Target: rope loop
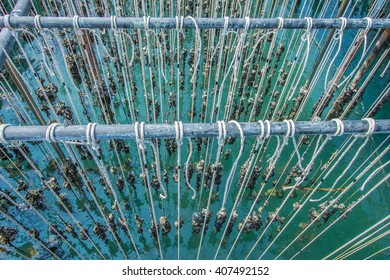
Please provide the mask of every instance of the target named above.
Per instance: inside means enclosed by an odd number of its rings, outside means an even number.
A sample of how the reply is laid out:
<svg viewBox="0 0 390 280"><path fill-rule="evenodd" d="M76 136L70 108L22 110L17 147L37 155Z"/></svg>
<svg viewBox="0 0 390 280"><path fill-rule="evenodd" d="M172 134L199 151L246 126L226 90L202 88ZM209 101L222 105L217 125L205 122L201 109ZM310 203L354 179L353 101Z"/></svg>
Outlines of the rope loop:
<svg viewBox="0 0 390 280"><path fill-rule="evenodd" d="M217 121L218 129L218 134L219 132L218 139L218 145L221 146L223 145L227 137L227 134L226 125L225 121Z"/></svg>
<svg viewBox="0 0 390 280"><path fill-rule="evenodd" d="M142 132L142 137L140 134L140 127L143 128L144 128L143 124L145 123L143 122L141 122L141 125L139 122L135 122L134 133L135 131L135 139L137 144L139 148L139 149L143 150L145 149L144 138L144 132Z"/></svg>
<svg viewBox="0 0 390 280"><path fill-rule="evenodd" d="M4 15L4 24L5 28L10 29L8 30L13 30L13 28L10 23L10 15L6 14L8 15Z"/></svg>
<svg viewBox="0 0 390 280"><path fill-rule="evenodd" d="M306 17L304 19L307 21L307 25L305 33L302 35L301 40L304 41L309 41L310 39L311 31L313 23L313 21L311 17Z"/></svg>
<svg viewBox="0 0 390 280"><path fill-rule="evenodd" d="M293 120L289 119L288 122L290 123L291 131L290 137L294 137L295 135L296 130L295 128L295 124Z"/></svg>
<svg viewBox="0 0 390 280"><path fill-rule="evenodd" d="M226 125L225 121L222 120L221 122L223 134L223 138L224 142L227 137L227 132Z"/></svg>
<svg viewBox="0 0 390 280"><path fill-rule="evenodd" d="M144 26L146 34L146 36L149 36L149 28L150 16L143 16Z"/></svg>
<svg viewBox="0 0 390 280"><path fill-rule="evenodd" d="M99 148L99 144L97 143L96 136L96 129L97 123L88 123L86 131L86 135L87 145L91 145L92 149L94 150L98 150Z"/></svg>
<svg viewBox="0 0 390 280"><path fill-rule="evenodd" d="M5 137L5 130L6 128L12 126L9 124L0 124L0 143L4 145L9 145L9 143Z"/></svg>
<svg viewBox="0 0 390 280"><path fill-rule="evenodd" d="M57 140L55 138L55 131L57 127L61 125L60 123L52 123L47 127L45 135L46 141L51 142L57 142Z"/></svg>
<svg viewBox="0 0 390 280"><path fill-rule="evenodd" d="M375 130L376 124L374 119L372 118L364 118L361 120L367 121L368 125L368 129L365 133L360 136L363 137L371 136Z"/></svg>
<svg viewBox="0 0 390 280"><path fill-rule="evenodd" d="M282 17L278 17L278 22L279 20L278 25L277 29L274 31L281 31L279 30L283 29L284 25L284 18Z"/></svg>
<svg viewBox="0 0 390 280"><path fill-rule="evenodd" d="M339 40L342 35L345 28L347 24L347 18L343 17L340 17L337 19L341 20L341 25L339 29L337 30L336 31L333 37L335 40Z"/></svg>
<svg viewBox="0 0 390 280"><path fill-rule="evenodd" d="M312 28L313 22L312 17L305 17L306 21L307 21L307 25L306 32L310 32Z"/></svg>
<svg viewBox="0 0 390 280"><path fill-rule="evenodd" d="M241 139L245 139L241 124L234 120L230 120L232 121L229 121L229 123L232 123L236 125L240 133L240 135Z"/></svg>
<svg viewBox="0 0 390 280"><path fill-rule="evenodd" d="M184 16L181 16L180 19L180 30L182 31L183 30L184 22Z"/></svg>
<svg viewBox="0 0 390 280"><path fill-rule="evenodd" d="M245 28L244 26L245 32L249 29L250 25L250 17L246 16L248 17L245 17L245 22L246 20L245 24Z"/></svg>
<svg viewBox="0 0 390 280"><path fill-rule="evenodd" d="M363 18L367 21L367 25L365 31L364 29L363 34L365 34L365 35L370 31L372 24L372 18L368 17Z"/></svg>
<svg viewBox="0 0 390 280"><path fill-rule="evenodd" d="M184 17L182 16L178 17L180 16L177 16L175 17L176 21L176 31L182 31L183 29L184 21ZM180 17L180 22L179 20Z"/></svg>
<svg viewBox="0 0 390 280"><path fill-rule="evenodd" d="M229 16L225 16L224 19L224 25L222 34L226 35L228 33L228 29L230 17Z"/></svg>
<svg viewBox="0 0 390 280"><path fill-rule="evenodd" d="M264 121L260 120L258 122L260 126L260 133L259 138L262 139L263 139L265 134L265 130Z"/></svg>
<svg viewBox="0 0 390 280"><path fill-rule="evenodd" d="M223 135L222 137L222 128L221 121L217 121L218 131L218 143L220 143L222 139Z"/></svg>
<svg viewBox="0 0 390 280"><path fill-rule="evenodd" d="M291 137L292 132L291 123L287 120L283 120L284 123L286 123L287 127L286 133L284 137L284 142L286 146L288 143L288 138Z"/></svg>
<svg viewBox="0 0 390 280"><path fill-rule="evenodd" d="M117 16L113 15L115 16L111 16L110 19L111 24L111 28L114 32L114 36L119 36L118 28L117 23Z"/></svg>
<svg viewBox="0 0 390 280"><path fill-rule="evenodd" d="M267 120L263 122L265 123L267 127L266 134L265 138L268 139L270 137L271 133L271 125L269 120Z"/></svg>
<svg viewBox="0 0 390 280"><path fill-rule="evenodd" d="M139 134L140 139L141 143L144 143L145 127L145 122L141 122L139 128L140 129Z"/></svg>
<svg viewBox="0 0 390 280"><path fill-rule="evenodd" d="M336 132L332 135L335 136L342 136L344 133L344 124L340 119L336 118L337 119L332 119L332 121L336 122L337 127Z"/></svg>
<svg viewBox="0 0 390 280"><path fill-rule="evenodd" d="M43 29L41 25L41 20L40 22L41 15L36 15L34 18L34 23L35 29L39 30L37 31L42 31Z"/></svg>
<svg viewBox="0 0 390 280"><path fill-rule="evenodd" d="M183 125L182 121L175 121L174 124L175 125L176 139L177 144L181 146L183 142Z"/></svg>
<svg viewBox="0 0 390 280"><path fill-rule="evenodd" d="M76 14L73 18L73 28L76 29L80 29L79 24L79 18L81 18L77 15Z"/></svg>

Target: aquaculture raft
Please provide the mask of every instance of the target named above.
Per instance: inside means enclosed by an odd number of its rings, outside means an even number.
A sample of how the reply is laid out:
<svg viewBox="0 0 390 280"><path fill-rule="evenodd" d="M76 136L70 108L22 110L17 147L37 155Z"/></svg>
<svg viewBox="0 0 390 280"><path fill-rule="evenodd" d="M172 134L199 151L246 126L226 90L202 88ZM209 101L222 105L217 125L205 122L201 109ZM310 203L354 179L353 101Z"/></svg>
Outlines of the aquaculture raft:
<svg viewBox="0 0 390 280"><path fill-rule="evenodd" d="M0 259L208 259L387 258L389 243L389 114L388 40L390 24L387 1L367 1L359 6L353 1L270 1L123 1L119 0L67 1L42 1L20 0L1 3L0 32L0 106Z"/></svg>

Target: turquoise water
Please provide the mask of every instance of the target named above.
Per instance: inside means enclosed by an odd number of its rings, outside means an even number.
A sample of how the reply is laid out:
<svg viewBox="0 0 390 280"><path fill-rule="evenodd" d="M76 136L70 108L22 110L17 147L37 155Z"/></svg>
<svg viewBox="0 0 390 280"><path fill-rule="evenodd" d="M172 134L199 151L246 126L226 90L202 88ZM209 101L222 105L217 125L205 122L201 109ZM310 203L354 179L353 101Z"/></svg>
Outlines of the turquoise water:
<svg viewBox="0 0 390 280"><path fill-rule="evenodd" d="M106 30L101 41L90 35L102 82L109 84L111 109L115 116L111 117L112 123L128 123L136 120L148 122L148 113L152 115L151 123L173 122L176 118L176 105L169 106L171 92L175 96L179 91L179 119L185 122L214 122L223 118L229 93L234 93L234 100L239 101L238 93L242 91L244 111L236 121L249 121L250 110L245 114L249 98L255 98L258 87L263 98L263 106L255 120L264 119L278 120L276 114L270 117L271 92L276 91L288 96L295 75L302 73L301 66L305 57L306 43L301 41L302 31L287 30L279 32L275 40L274 53L282 43L285 48L278 61L275 53L270 55L270 67L266 77L275 69L275 75L271 79L269 92L265 93L266 79L261 79L260 73L272 43L266 40L260 44L263 56L256 54L250 64L251 70L256 70L252 85L242 84L244 61L248 58L254 44L255 31L251 30L246 34L244 44L249 43L236 70L227 70L232 63L237 44L243 30L226 35L220 66L218 47L210 69L210 80L201 74L207 69L209 50L206 44L212 40L215 47L221 35L220 31L201 32L202 49L195 87L191 81L190 51L196 39L194 30L185 32L185 37L180 39L180 79L176 71L177 31L167 31L165 39L174 52L171 63L168 49L161 55L163 40L160 46L156 43L156 33L150 32L147 39L143 30L138 38L132 30L126 30L134 40L135 54L132 66L124 66L127 85L121 82L122 69L116 66L120 60L117 54L122 40L126 49L124 65L129 65L133 46L127 36L116 37L111 30ZM297 162L291 139L275 165L274 175L266 184L263 176L277 145L275 136L266 144L255 164L263 169L252 190L246 189L237 210L238 218L231 233L224 240L217 256L215 256L226 225L218 233L213 230L216 213L220 210L227 178L240 149L240 138L232 144L225 144L224 151L231 150L229 159L221 158L223 176L220 185L215 185L210 208L213 214L202 242L199 259L208 259L243 258L290 259L346 211L340 208L326 221L322 218L303 233L304 223L310 222L309 213L313 207L318 211L321 203L334 199L381 152L388 146L388 139L375 154L375 149L386 139L387 135L374 135L336 186L336 191L320 202L306 202L295 217L294 202L303 203L323 177L321 168L338 149L344 151L347 137L333 138L316 160L307 181L303 182L290 196L282 190L286 177ZM77 158L78 166L86 172L85 178L92 181L96 193L92 194L80 175L69 190L61 185L67 180L61 173L60 161L51 147L41 144L26 144L29 150L28 157L47 178L54 176L61 187L60 193L66 197L71 214L89 233L91 239L104 257L110 259L138 258L130 239L117 222L122 208L141 259L177 259L177 231L173 224L177 216L177 184L173 179L177 162L177 151L169 155L167 142L161 141L159 148L161 171L168 171L167 200L159 200L160 191L151 190L157 223L162 214L166 216L171 225L171 232L166 236L159 235L162 257L157 243L148 231L152 224L151 204L146 187L142 185L140 160L134 141L124 141L129 150L115 152L106 141L100 143L100 155L117 196L119 205L113 211L114 198L99 181L103 175L85 147L59 144L66 157ZM44 209L37 209L49 223L57 225L66 241L48 229L48 225L12 191L8 194L19 206L6 207L0 226L17 228L18 234L11 244L3 247L2 259L18 259L30 254L31 258L44 259L53 257L36 240L32 240L17 224L28 230L33 227L39 232L39 238L62 259L101 258L89 240L83 240L77 225L60 204L58 197L48 190L42 190ZM15 64L22 74L29 89L33 91L40 85L34 74L58 86L54 107L61 101L71 108L74 123L104 122L102 102L92 88L97 79L90 69L81 70L80 82L67 71L62 52L70 55L69 50L61 49L52 33L46 32L31 43L20 40L34 71L28 68L28 63L17 47L12 54ZM389 186L386 182L355 206L355 202L388 173L390 168L385 168L369 182L364 192L357 191L370 173L389 160L386 153L380 161L342 196L337 203L355 207L345 219L341 219L295 258L302 259L321 259L387 216L389 212ZM199 189L195 199L191 200L192 192L186 188L184 172L181 172L180 212L184 223L180 243L180 259L197 259L202 234L192 235L191 214L207 207L210 187ZM280 3L273 5L271 1L252 1L250 17L273 17L281 15L285 17L319 17L323 8L322 17L335 17L335 7L332 3L326 8L309 1L288 2L284 12ZM386 66L384 61L367 87L362 99L345 119L361 119L390 81L388 73L380 77ZM15 151L10 151L11 160L2 159L2 174L11 185L16 186L19 179L27 180L29 190L42 188L42 180L25 160L18 164L25 179L12 163L16 158ZM195 150L196 142L193 138L194 151L190 160L194 168L191 186L196 186L196 164L201 160L214 164L217 151L217 140L204 139L200 151ZM364 140L360 139L356 143L322 184L312 198L322 197L348 165ZM240 168L249 157L255 138L247 138L244 151L238 163L226 204L226 210L229 217L239 190ZM292 96L297 98L299 89L308 79L327 32L320 31L312 39L309 60ZM333 55L329 59L297 120L310 120L313 106L323 93L325 74ZM14 125L38 125L25 103L21 103L31 119L21 112L26 121L18 122L12 102L2 101L1 120ZM259 214L264 223L258 231L242 232L238 239L238 225L252 208ZM362 259L389 245L390 239L386 235L347 258ZM330 70L330 79L344 57L358 30L345 30L342 47ZM364 17L373 3L362 2L354 7L352 0L345 13L349 17ZM47 58L49 68L53 68L56 75L50 78L42 59L38 41L52 48L52 56ZM318 137L310 136L310 146L302 145L299 149L301 155L308 149L301 164L305 167L310 160ZM94 200L101 205L106 216L112 213L115 222L116 242ZM135 189L128 183L122 192L115 186L119 177L126 178L131 171L135 176ZM162 5L149 5L149 16L160 15L163 7L167 16L176 16ZM277 76L283 65L292 80L283 86L277 83ZM147 93L157 109L161 106L160 115L154 119L152 109L149 113L145 105ZM105 225L106 238L100 239L93 231L95 222ZM222 96L218 118L213 112L216 106L212 98L220 92ZM267 217L279 208L280 219L267 227ZM147 147L147 161L150 179L153 174L152 167L153 157L152 150ZM387 102L374 118L389 118L389 108ZM205 92L209 96L205 113L205 119L201 119L202 97ZM143 233L137 233L135 213L144 219ZM181 156L182 167L188 156L188 141L184 140ZM83 68L82 47L75 45L78 66ZM347 70L346 76L355 68L361 54L361 47ZM151 63L143 68L142 63L148 64L143 54L146 50L154 55ZM124 9L126 16L138 16L129 3ZM68 30L60 39L63 46L65 37L74 38L74 30ZM65 222L74 226L76 235L65 232ZM368 36L369 45L377 40L376 31L371 31ZM197 116L190 117L193 94ZM11 187L1 180L0 189L6 193ZM387 259L388 250L372 258ZM21 99L12 83L8 89L16 93L14 98ZM40 14L45 15L45 7L36 5ZM69 15L68 5L59 13ZM283 254L278 254L298 237ZM234 72L237 76L237 86L233 85ZM258 201L251 207L262 186ZM89 7L91 17L97 10ZM135 99L129 107L129 95ZM321 117L325 118L332 102ZM52 113L46 121L56 119ZM19 222L11 222L5 217L10 217ZM333 102L342 89L336 91ZM226 115L224 121L230 120L232 116ZM220 76L216 86L217 74L220 69ZM81 98L77 91L86 92ZM288 104L290 110L293 105L292 99ZM19 191L24 198L27 191ZM337 44L331 54L336 54ZM386 227L375 235L385 232ZM222 10L215 15L221 17ZM296 68L292 68L296 57ZM2 86L8 88L3 79ZM280 120L288 117L282 114ZM285 100L281 96L276 101Z"/></svg>

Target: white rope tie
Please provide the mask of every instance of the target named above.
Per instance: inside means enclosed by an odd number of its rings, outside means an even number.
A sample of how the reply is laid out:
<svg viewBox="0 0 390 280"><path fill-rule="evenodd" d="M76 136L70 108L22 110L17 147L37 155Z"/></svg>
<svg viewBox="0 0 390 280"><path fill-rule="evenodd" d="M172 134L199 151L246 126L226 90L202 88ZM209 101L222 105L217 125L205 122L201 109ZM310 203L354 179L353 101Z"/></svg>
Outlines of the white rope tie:
<svg viewBox="0 0 390 280"><path fill-rule="evenodd" d="M43 30L42 25L41 27L41 23L40 21L41 15L36 15L34 18L34 24L35 28L39 31Z"/></svg>
<svg viewBox="0 0 390 280"><path fill-rule="evenodd" d="M265 126L267 126L265 138L268 139L270 137L271 133L271 125L269 120L267 120L263 122L267 125Z"/></svg>
<svg viewBox="0 0 390 280"><path fill-rule="evenodd" d="M140 149L142 149L141 144L139 137L139 122L135 122L134 127L135 140L137 145Z"/></svg>
<svg viewBox="0 0 390 280"><path fill-rule="evenodd" d="M307 22L307 25L305 33L302 35L301 40L304 41L309 41L310 43L310 36L313 23L313 21L311 17L306 17L304 18Z"/></svg>
<svg viewBox="0 0 390 280"><path fill-rule="evenodd" d="M97 132L95 132L97 124L98 123L89 123L87 126L86 133L86 137L87 145L90 145L92 149L96 151L97 150L99 149L99 145L97 142L95 134Z"/></svg>
<svg viewBox="0 0 390 280"><path fill-rule="evenodd" d="M218 131L218 144L220 144L223 140L222 141L223 134L222 136L223 131L222 133L222 128L221 121L217 121Z"/></svg>
<svg viewBox="0 0 390 280"><path fill-rule="evenodd" d="M0 143L4 145L9 145L9 143L6 139L5 136L4 132L5 134L5 128L12 126L9 124L0 124Z"/></svg>
<svg viewBox="0 0 390 280"><path fill-rule="evenodd" d="M365 31L364 29L364 34L367 34L370 30L372 26L372 18L368 17L363 18L367 21L367 25Z"/></svg>
<svg viewBox="0 0 390 280"><path fill-rule="evenodd" d="M4 15L4 25L7 29L12 30L13 30L13 28L10 23L10 15L6 14L8 15Z"/></svg>
<svg viewBox="0 0 390 280"><path fill-rule="evenodd" d="M182 145L183 141L184 131L184 129L182 121L179 121L179 127L180 133L179 137L180 136L179 140L179 144Z"/></svg>
<svg viewBox="0 0 390 280"><path fill-rule="evenodd" d="M279 30L283 29L284 25L284 21L283 17L278 17L278 21L279 20L277 29L274 31L281 31Z"/></svg>
<svg viewBox="0 0 390 280"><path fill-rule="evenodd" d="M77 15L76 14L73 18L73 25L74 29L80 29L79 24L79 16Z"/></svg>
<svg viewBox="0 0 390 280"><path fill-rule="evenodd" d="M223 32L222 32L225 36L228 32L228 29L230 17L229 16L225 16L224 19L224 23Z"/></svg>
<svg viewBox="0 0 390 280"><path fill-rule="evenodd" d="M367 121L368 125L368 130L363 134L361 134L361 137L366 137L372 135L375 129L376 125L375 120L371 118L364 118L361 120Z"/></svg>
<svg viewBox="0 0 390 280"><path fill-rule="evenodd" d="M140 141L142 143L144 143L145 127L145 122L141 122L139 126L139 131L140 129L139 133Z"/></svg>
<svg viewBox="0 0 390 280"><path fill-rule="evenodd" d="M341 24L340 29L336 30L335 34L334 35L334 39L336 40L340 39L343 34L343 32L347 24L347 19L344 17L340 17L337 19L341 20Z"/></svg>
<svg viewBox="0 0 390 280"><path fill-rule="evenodd" d="M294 137L295 136L296 128L295 130L295 125L294 121L290 119L290 120L287 121L290 123L291 131L290 137Z"/></svg>
<svg viewBox="0 0 390 280"><path fill-rule="evenodd" d="M145 150L144 137L144 122L138 123L140 122L135 122L135 139L138 146L140 150Z"/></svg>
<svg viewBox="0 0 390 280"><path fill-rule="evenodd" d="M249 29L250 25L250 17L246 16L248 17L245 17L245 21L246 21L244 29L245 29L245 32Z"/></svg>
<svg viewBox="0 0 390 280"><path fill-rule="evenodd" d="M176 21L176 31L182 31L183 29L184 21L184 17L182 16L178 17L180 16L177 16L175 17ZM180 17L180 21L179 19Z"/></svg>
<svg viewBox="0 0 390 280"><path fill-rule="evenodd" d="M143 16L144 25L145 33L146 31L146 36L149 36L149 28L150 16Z"/></svg>
<svg viewBox="0 0 390 280"><path fill-rule="evenodd" d="M260 133L259 138L262 139L264 138L265 133L265 129L264 122L261 120L258 121L258 122L260 126Z"/></svg>
<svg viewBox="0 0 390 280"><path fill-rule="evenodd" d="M55 131L57 127L61 125L60 123L53 123L49 125L46 130L46 134L45 136L47 141L50 142L57 142L57 140L55 138Z"/></svg>
<svg viewBox="0 0 390 280"><path fill-rule="evenodd" d="M176 134L175 138L178 145L182 145L183 141L183 126L182 121L176 121L174 122L175 128L175 136Z"/></svg>
<svg viewBox="0 0 390 280"><path fill-rule="evenodd" d="M342 136L344 133L344 124L341 120L337 118L338 119L332 119L332 121L336 122L337 127L336 132L332 135L335 136Z"/></svg>
<svg viewBox="0 0 390 280"><path fill-rule="evenodd" d="M117 16L113 15L115 16L111 16L110 19L111 24L111 28L114 32L114 36L118 36L119 35L117 23Z"/></svg>
<svg viewBox="0 0 390 280"><path fill-rule="evenodd" d="M287 130L285 135L284 138L284 144L287 145L288 143L288 138L291 137L291 123L287 120L283 120L283 122L285 122L287 126Z"/></svg>
<svg viewBox="0 0 390 280"><path fill-rule="evenodd" d="M180 30L182 31L183 30L184 22L184 16L181 16L180 19Z"/></svg>

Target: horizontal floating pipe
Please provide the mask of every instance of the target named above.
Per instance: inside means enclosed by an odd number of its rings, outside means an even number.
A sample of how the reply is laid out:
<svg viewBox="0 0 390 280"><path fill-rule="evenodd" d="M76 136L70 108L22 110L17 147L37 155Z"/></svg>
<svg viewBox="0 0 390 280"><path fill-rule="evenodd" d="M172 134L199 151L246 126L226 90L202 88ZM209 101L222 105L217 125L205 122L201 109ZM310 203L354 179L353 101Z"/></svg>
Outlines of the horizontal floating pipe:
<svg viewBox="0 0 390 280"><path fill-rule="evenodd" d="M75 28L75 17L39 17L40 25L37 26L37 22L32 16L17 16L19 17L9 16L9 25L13 28ZM111 28L115 25L111 17L77 17L77 26L80 28L92 28L96 29ZM148 27L152 29L163 28L174 29L181 25L181 18L160 18L150 17ZM279 18L250 18L249 29L277 29L279 25ZM146 20L142 17L116 17L116 24L117 28L145 28ZM312 18L312 29L339 29L341 26L341 20L336 18ZM224 29L225 18L196 18L194 19L199 29ZM308 24L307 20L303 18L284 18L283 23L283 29L306 29ZM345 28L350 29L367 28L367 19L349 18ZM227 28L232 29L240 29L246 26L246 18L229 18ZM390 28L390 19L380 18L373 18L372 21L371 29ZM193 20L184 17L182 27L186 29L195 27ZM4 15L0 19L0 27L6 27Z"/></svg>
<svg viewBox="0 0 390 280"><path fill-rule="evenodd" d="M45 141L47 126L7 126L2 133L6 141ZM95 131L95 136L96 140L120 139L135 139L135 124L126 124L124 125L97 125ZM303 121L294 122L295 126L295 135L307 135L334 134L338 128L335 121L319 121L315 122ZM202 137L217 137L219 133L217 123L183 123L184 137L189 137L193 138ZM87 125L70 125L66 126L57 126L54 132L54 139L60 141L86 141L86 135ZM144 135L144 139L157 138L175 138L176 135L175 126L170 124L145 124ZM344 134L352 134L365 133L369 127L367 121L361 120L348 120L343 121L344 127ZM256 122L245 122L240 123L245 136L256 136L260 134L260 125ZM271 122L270 131L270 135L285 135L288 129L286 122ZM375 128L374 133L390 133L390 119L384 120L375 120ZM239 137L240 133L236 125L232 123L226 123L227 136ZM267 127L265 124L265 132L267 132Z"/></svg>

